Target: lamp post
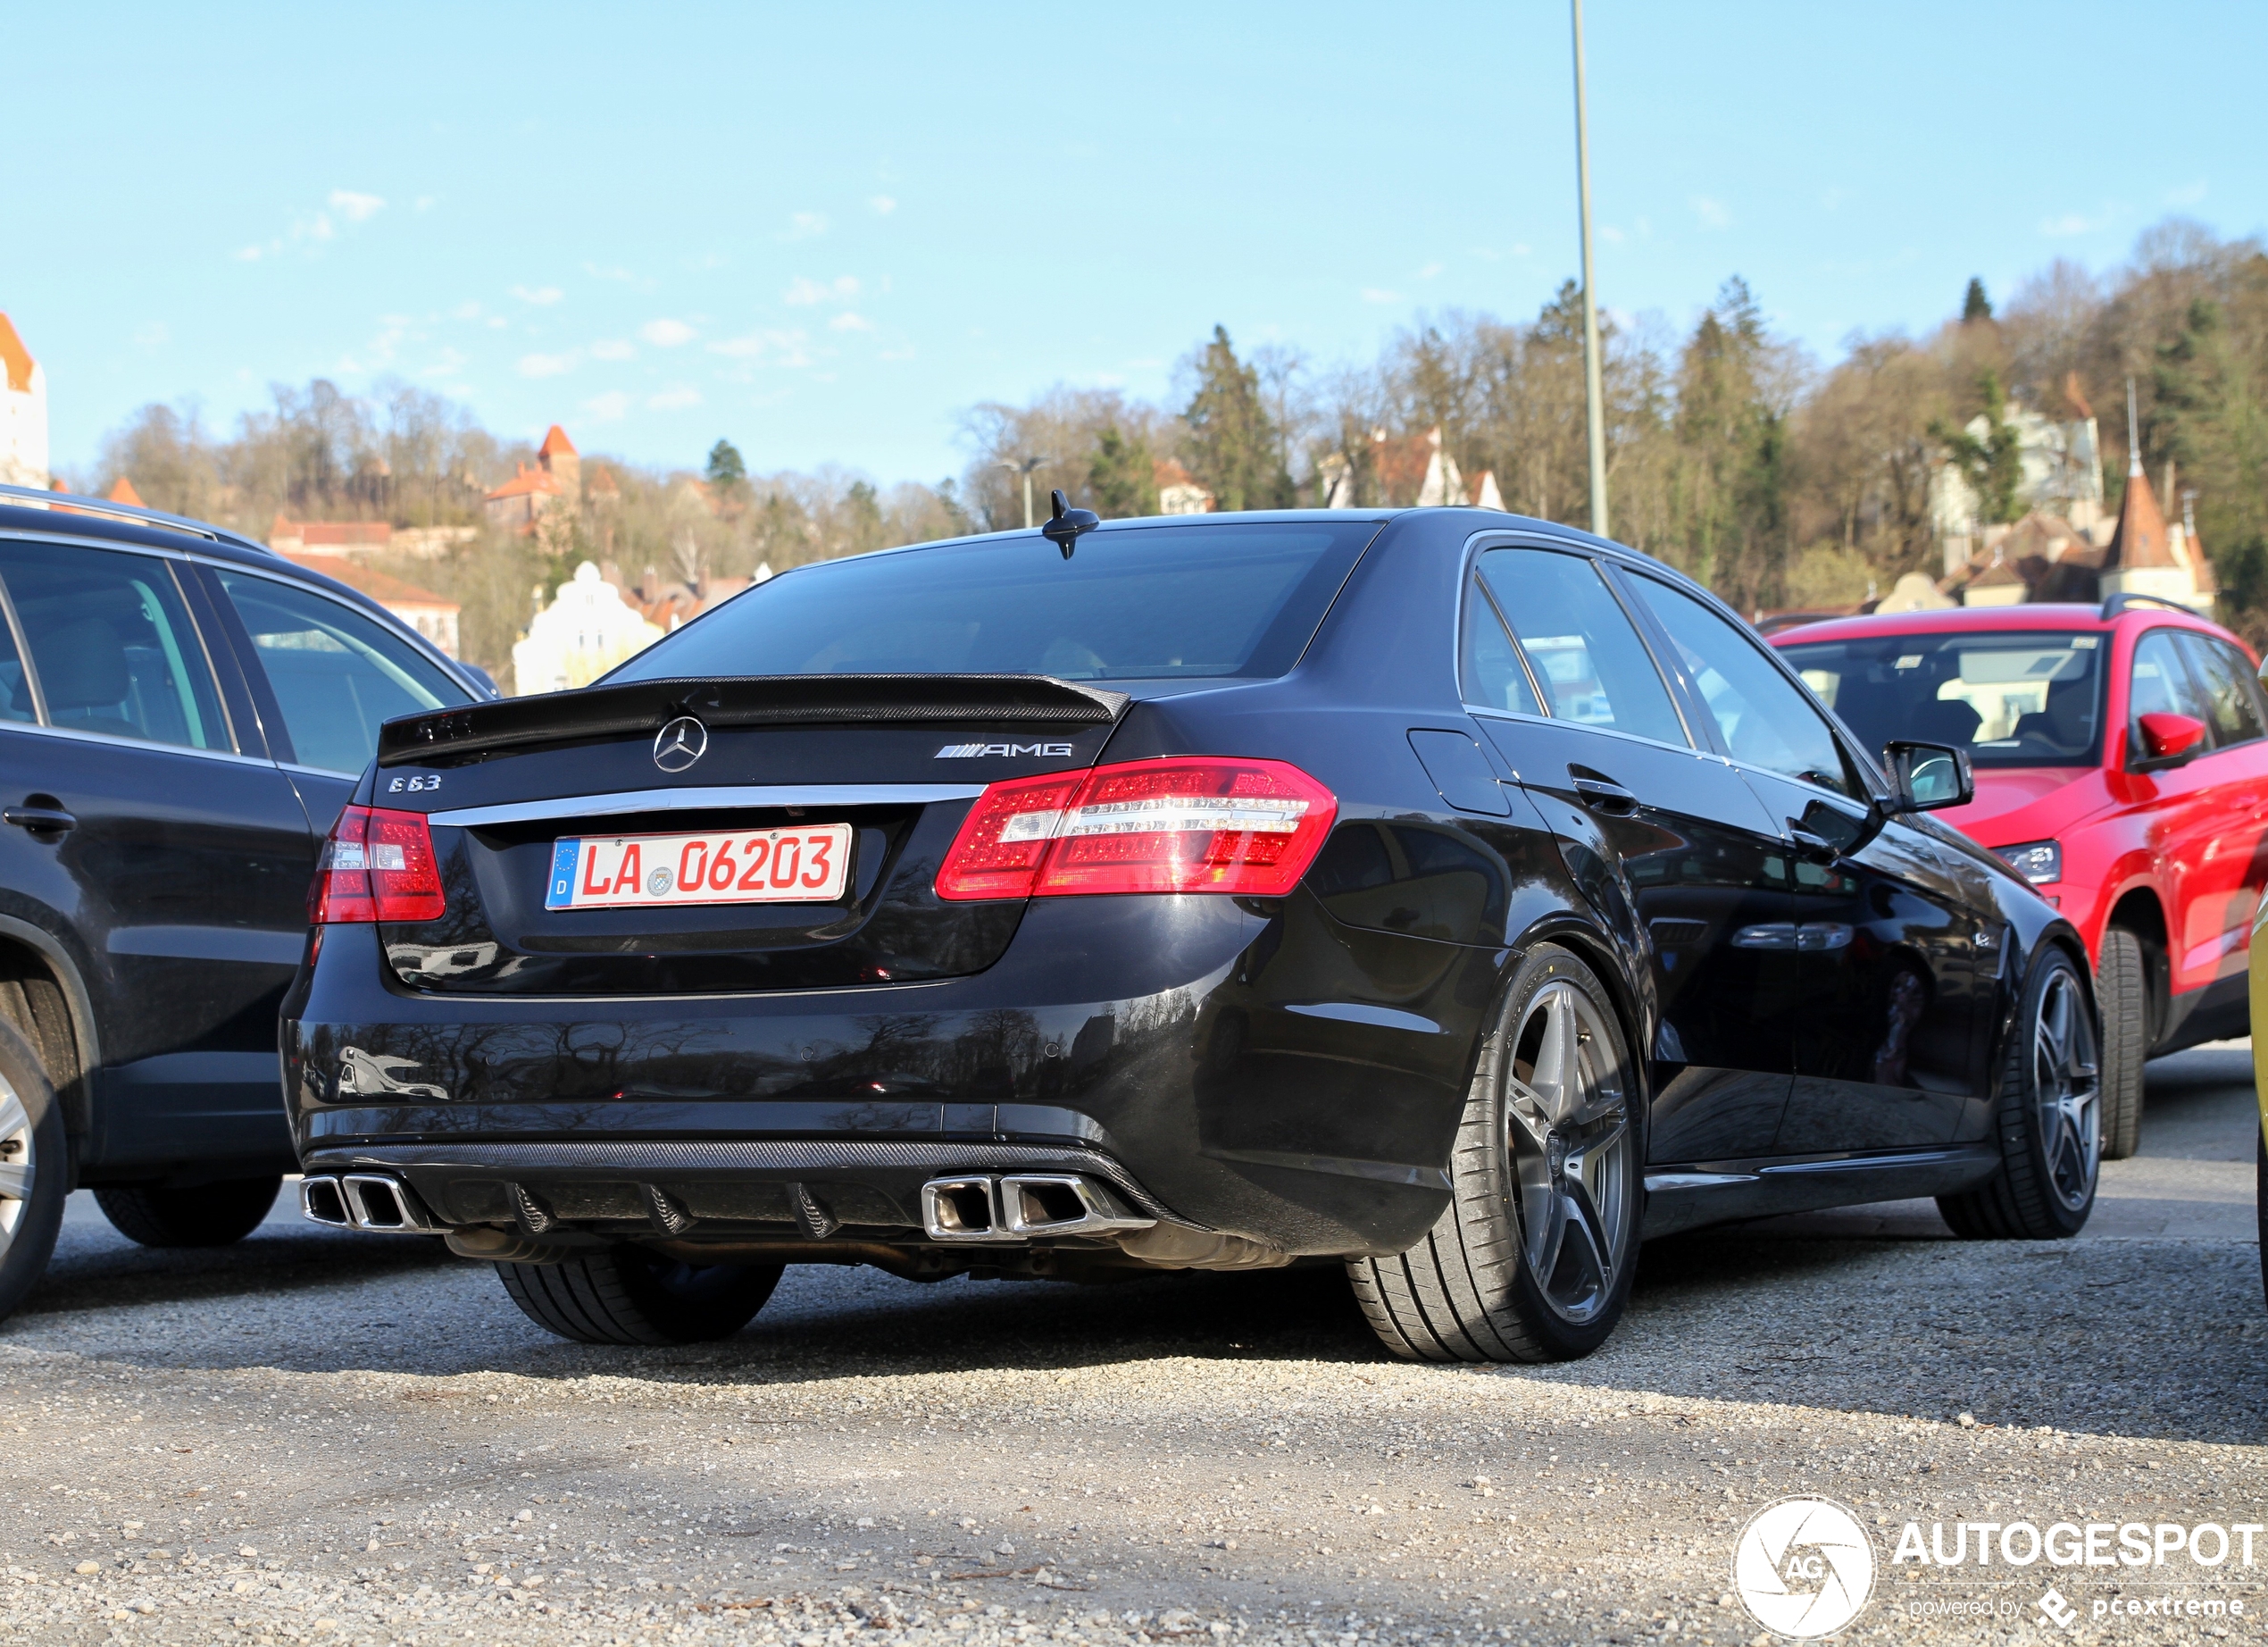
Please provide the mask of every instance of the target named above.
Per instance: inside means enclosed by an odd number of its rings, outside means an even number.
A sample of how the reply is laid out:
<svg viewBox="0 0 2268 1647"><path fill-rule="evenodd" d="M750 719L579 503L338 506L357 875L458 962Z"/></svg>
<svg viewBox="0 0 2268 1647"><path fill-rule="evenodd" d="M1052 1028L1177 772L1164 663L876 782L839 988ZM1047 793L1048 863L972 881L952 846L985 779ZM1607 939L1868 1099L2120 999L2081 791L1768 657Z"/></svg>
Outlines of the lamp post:
<svg viewBox="0 0 2268 1647"><path fill-rule="evenodd" d="M1582 309L1584 341L1591 531L1602 538L1609 535L1602 380L1593 260L1581 0L1571 0L1572 9L1579 179Z"/></svg>
<svg viewBox="0 0 2268 1647"><path fill-rule="evenodd" d="M1022 479L1022 498L1025 528L1029 530L1035 525L1032 482L1031 477L1034 471L1048 460L1046 455L1028 456L1021 460L1001 460L996 465L1013 473L1020 473Z"/></svg>

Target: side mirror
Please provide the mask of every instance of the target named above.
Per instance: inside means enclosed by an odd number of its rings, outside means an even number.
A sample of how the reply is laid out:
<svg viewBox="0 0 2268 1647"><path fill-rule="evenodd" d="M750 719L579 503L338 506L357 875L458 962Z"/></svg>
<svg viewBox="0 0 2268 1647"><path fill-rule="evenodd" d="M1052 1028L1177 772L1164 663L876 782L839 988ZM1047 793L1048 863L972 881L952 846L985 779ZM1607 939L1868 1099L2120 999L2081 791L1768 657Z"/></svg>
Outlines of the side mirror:
<svg viewBox="0 0 2268 1647"><path fill-rule="evenodd" d="M1967 751L1955 746L1897 740L1884 748L1896 791L1894 810L1900 812L1918 812L1967 805L1974 797L1972 768Z"/></svg>
<svg viewBox="0 0 2268 1647"><path fill-rule="evenodd" d="M2139 716L2139 728L2145 757L2147 761L2172 763L2190 755L2203 741L2206 730L2205 724L2196 717L2172 712L2153 712Z"/></svg>

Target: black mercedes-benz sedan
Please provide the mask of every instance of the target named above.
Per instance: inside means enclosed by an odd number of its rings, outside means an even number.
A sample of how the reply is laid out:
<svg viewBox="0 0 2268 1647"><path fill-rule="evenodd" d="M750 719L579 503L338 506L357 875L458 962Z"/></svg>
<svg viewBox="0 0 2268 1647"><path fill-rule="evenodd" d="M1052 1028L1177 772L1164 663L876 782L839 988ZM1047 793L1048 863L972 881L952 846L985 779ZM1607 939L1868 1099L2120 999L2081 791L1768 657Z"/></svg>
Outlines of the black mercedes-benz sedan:
<svg viewBox="0 0 2268 1647"><path fill-rule="evenodd" d="M589 689L397 718L324 852L305 960L285 1005L285 1078L311 1217L447 1237L547 1329L589 1342L681 1342L738 1332L791 1263L871 1263L901 1275L1101 1279L1133 1271L1342 1262L1376 1332L1400 1356L1468 1361L1564 1358L1600 1344L1624 1308L1640 1240L1710 1221L1930 1194L1961 1234L2046 1239L2076 1233L2092 1208L2098 1153L2096 1009L2079 936L2006 865L1922 814L1970 793L1960 752L1920 743L1863 749L1751 630L1695 583L1640 555L1552 524L1466 509L1218 515L1097 523L1059 504L1047 527L865 555L786 573L678 631Z"/></svg>

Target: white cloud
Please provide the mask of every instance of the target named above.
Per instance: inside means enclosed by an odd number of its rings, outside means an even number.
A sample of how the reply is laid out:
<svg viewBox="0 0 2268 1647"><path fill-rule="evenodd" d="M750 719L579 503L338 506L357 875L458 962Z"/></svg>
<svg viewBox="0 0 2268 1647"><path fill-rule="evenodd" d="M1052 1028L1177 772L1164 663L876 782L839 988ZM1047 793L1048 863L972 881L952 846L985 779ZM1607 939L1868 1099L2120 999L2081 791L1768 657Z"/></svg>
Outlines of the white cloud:
<svg viewBox="0 0 2268 1647"><path fill-rule="evenodd" d="M1599 230L1600 238L1611 244L1622 244L1626 238L1622 230L1612 225L1602 225Z"/></svg>
<svg viewBox="0 0 2268 1647"><path fill-rule="evenodd" d="M654 346L663 347L676 347L692 340L696 335L695 329L682 322L672 318L662 318L648 322L638 329L638 336Z"/></svg>
<svg viewBox="0 0 2268 1647"><path fill-rule="evenodd" d="M878 215L888 215L896 210L897 203L893 197L887 195L878 195L870 198L869 205Z"/></svg>
<svg viewBox="0 0 2268 1647"><path fill-rule="evenodd" d="M468 300L449 312L450 318L461 320L471 320L479 318L482 313L482 305L476 300Z"/></svg>
<svg viewBox="0 0 2268 1647"><path fill-rule="evenodd" d="M636 357L636 348L626 339L606 339L590 345L589 352L594 358L607 361L625 361Z"/></svg>
<svg viewBox="0 0 2268 1647"><path fill-rule="evenodd" d="M516 369L522 377L540 379L561 375L571 370L577 363L575 354L530 354L520 358Z"/></svg>
<svg viewBox="0 0 2268 1647"><path fill-rule="evenodd" d="M2111 217L2108 212L2092 217L2074 212L2043 220L2039 230L2043 235L2052 238L2064 238L2089 234L2107 227Z"/></svg>
<svg viewBox="0 0 2268 1647"><path fill-rule="evenodd" d="M686 408L702 404L705 397L698 389L689 385L677 385L649 397L646 404L648 408L657 410L674 410Z"/></svg>
<svg viewBox="0 0 2268 1647"><path fill-rule="evenodd" d="M133 335L132 341L142 348L154 348L161 347L170 341L170 330L163 322L154 322L138 330Z"/></svg>
<svg viewBox="0 0 2268 1647"><path fill-rule="evenodd" d="M2164 202L2171 206L2191 206L2203 203L2208 192L2207 184L2203 179L2168 191Z"/></svg>
<svg viewBox="0 0 2268 1647"><path fill-rule="evenodd" d="M374 195L335 188L329 196L329 205L352 222L366 222L387 205L384 199Z"/></svg>
<svg viewBox="0 0 2268 1647"><path fill-rule="evenodd" d="M454 378L467 363L467 357L454 347L444 347L433 364L420 369L417 375L428 379Z"/></svg>
<svg viewBox="0 0 2268 1647"><path fill-rule="evenodd" d="M1367 303L1384 305L1395 304L1402 301L1401 295L1388 289L1373 288L1363 288L1360 293L1361 299Z"/></svg>
<svg viewBox="0 0 2268 1647"><path fill-rule="evenodd" d="M797 213L791 215L788 226L776 238L783 241L794 242L822 236L829 228L829 222L823 215L813 213Z"/></svg>
<svg viewBox="0 0 2268 1647"><path fill-rule="evenodd" d="M707 345L711 352L730 359L797 369L810 365L807 335L800 329L771 330L766 329Z"/></svg>
<svg viewBox="0 0 2268 1647"><path fill-rule="evenodd" d="M260 260L263 254L262 247L255 245L244 247L233 255L234 258L238 261L254 262Z"/></svg>
<svg viewBox="0 0 2268 1647"><path fill-rule="evenodd" d="M581 409L589 419L598 422L620 421L625 414L630 405L630 397L621 391L607 391L581 402Z"/></svg>
<svg viewBox="0 0 2268 1647"><path fill-rule="evenodd" d="M1728 207L1722 202L1711 196L1697 195L1691 197L1689 204L1705 229L1720 230L1730 227L1734 220Z"/></svg>
<svg viewBox="0 0 2268 1647"><path fill-rule="evenodd" d="M557 303L564 297L562 289L554 286L546 286L533 288L524 286L516 285L508 289L511 296L527 304L541 306Z"/></svg>
<svg viewBox="0 0 2268 1647"><path fill-rule="evenodd" d="M1444 265L1438 262L1431 262L1421 268L1416 274L1417 280L1430 280L1439 276L1444 271Z"/></svg>
<svg viewBox="0 0 2268 1647"><path fill-rule="evenodd" d="M829 322L829 329L840 331L862 331L870 332L875 330L874 322L854 312L846 311L834 316Z"/></svg>
<svg viewBox="0 0 2268 1647"><path fill-rule="evenodd" d="M791 305L814 305L832 299L848 298L856 296L861 288L859 280L855 277L846 274L837 277L831 283L825 283L801 276L796 277L782 292L782 301Z"/></svg>
<svg viewBox="0 0 2268 1647"><path fill-rule="evenodd" d="M436 203L438 197L431 196L420 196L413 201L413 209L421 213L429 210Z"/></svg>

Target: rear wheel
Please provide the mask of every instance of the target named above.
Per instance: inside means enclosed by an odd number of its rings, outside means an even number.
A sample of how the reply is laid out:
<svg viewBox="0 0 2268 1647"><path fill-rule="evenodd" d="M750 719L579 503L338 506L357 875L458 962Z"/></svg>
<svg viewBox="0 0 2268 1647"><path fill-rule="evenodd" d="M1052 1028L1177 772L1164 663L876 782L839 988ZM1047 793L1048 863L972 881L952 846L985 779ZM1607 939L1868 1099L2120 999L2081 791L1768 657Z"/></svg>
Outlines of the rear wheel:
<svg viewBox="0 0 2268 1647"><path fill-rule="evenodd" d="M783 1265L689 1265L624 1244L555 1264L497 1263L495 1267L513 1300L537 1324L565 1339L589 1344L662 1345L709 1342L731 1337L756 1315L780 1280Z"/></svg>
<svg viewBox="0 0 2268 1647"><path fill-rule="evenodd" d="M41 1276L54 1246L68 1190L67 1149L60 1107L38 1056L13 1027L0 1021L0 1317L10 1313Z"/></svg>
<svg viewBox="0 0 2268 1647"><path fill-rule="evenodd" d="M96 1200L107 1218L121 1233L141 1245L156 1248L199 1248L229 1245L243 1238L264 1221L273 1205L281 1182L279 1175L220 1182L188 1188L121 1186L96 1189Z"/></svg>
<svg viewBox="0 0 2268 1647"><path fill-rule="evenodd" d="M1488 1362L1561 1360L1588 1354L1605 1340L1623 1309L1634 1270L1642 1189L1638 1100L1627 1043L1597 974L1568 949L1541 944L1516 971L1480 1058L1452 1159L1453 1200L1435 1226L1417 1245L1395 1258L1350 1260L1355 1293L1372 1327L1392 1352L1411 1359Z"/></svg>
<svg viewBox="0 0 2268 1647"><path fill-rule="evenodd" d="M2130 930L2114 927L2105 932L2097 971L2097 982L2103 1026L2102 1096L2104 1159L2123 1159L2137 1150L2143 1099L2143 1069L2149 1031L2148 972L2140 937Z"/></svg>
<svg viewBox="0 0 2268 1647"><path fill-rule="evenodd" d="M2067 955L2052 949L2040 957L2027 984L2002 1073L1994 1133L2003 1157L1999 1173L1977 1189L1938 1199L1942 1216L1957 1234L1972 1239L2059 1239L2078 1233L2091 1212L2100 1161L2102 1083L2094 1019L2079 972Z"/></svg>

